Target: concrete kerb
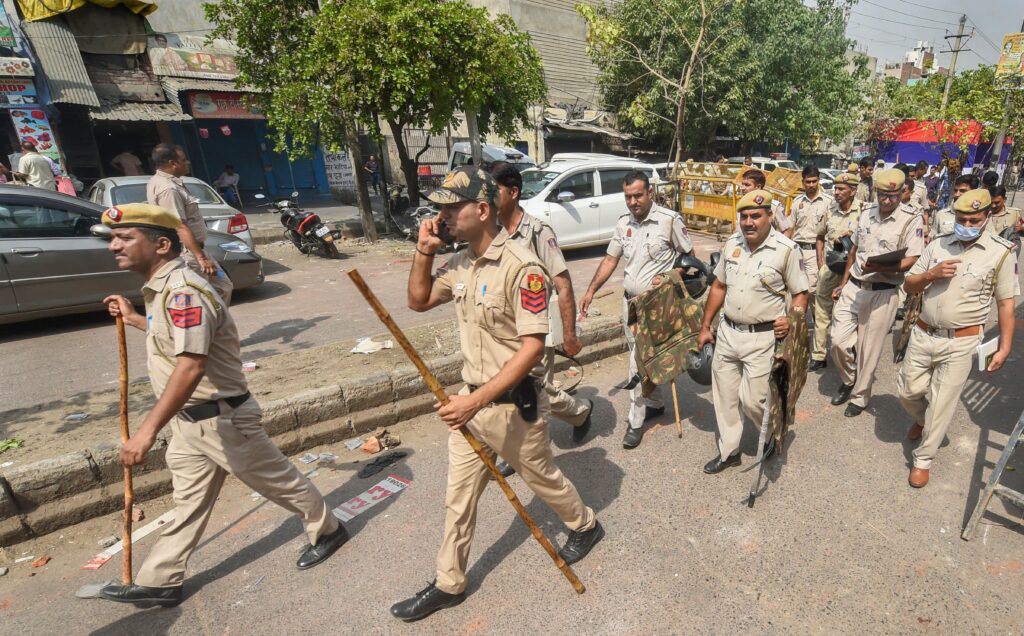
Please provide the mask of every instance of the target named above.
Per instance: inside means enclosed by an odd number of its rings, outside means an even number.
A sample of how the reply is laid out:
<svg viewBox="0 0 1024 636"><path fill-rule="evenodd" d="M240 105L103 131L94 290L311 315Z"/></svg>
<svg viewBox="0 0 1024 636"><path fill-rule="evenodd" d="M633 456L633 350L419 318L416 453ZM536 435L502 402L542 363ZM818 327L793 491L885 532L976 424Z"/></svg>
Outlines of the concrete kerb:
<svg viewBox="0 0 1024 636"><path fill-rule="evenodd" d="M316 446L345 440L431 412L436 398L427 391L424 381L410 363L385 373L334 382L282 399L262 403L264 427L275 443L287 454L293 454ZM0 475L0 545L9 545L120 509L123 504L121 484L124 470L118 460L118 446L111 444L102 445L8 469ZM590 319L583 324L584 351L578 358L584 365L626 350L620 317L603 316ZM171 482L164 458L169 439L163 432L144 463L133 470L136 503L163 495L171 490ZM441 383L450 391L460 384L461 354L452 354L426 361ZM555 368L563 369L571 363L561 358Z"/></svg>

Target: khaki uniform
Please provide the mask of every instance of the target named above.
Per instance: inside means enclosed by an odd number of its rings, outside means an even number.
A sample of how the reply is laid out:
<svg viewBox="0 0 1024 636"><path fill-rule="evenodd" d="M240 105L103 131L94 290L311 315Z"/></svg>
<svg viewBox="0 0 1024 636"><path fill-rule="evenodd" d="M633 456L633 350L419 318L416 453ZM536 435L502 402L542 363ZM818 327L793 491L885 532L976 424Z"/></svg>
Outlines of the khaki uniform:
<svg viewBox="0 0 1024 636"><path fill-rule="evenodd" d="M518 244L536 255L552 279L557 276L569 271L552 229L536 217L524 213L523 217L514 231L508 234L506 230L502 229L509 236L509 240ZM554 386L555 351L553 347L546 348L544 362L532 373L544 382L544 389L549 398L551 415L563 420L573 426L581 426L589 415L591 406L584 400L579 400ZM559 306L549 307L549 312L560 312Z"/></svg>
<svg viewBox="0 0 1024 636"><path fill-rule="evenodd" d="M790 230L793 226L793 221L791 217L786 214L785 205L777 200L772 201L772 225L775 230L780 233Z"/></svg>
<svg viewBox="0 0 1024 636"><path fill-rule="evenodd" d="M209 236L207 227L199 210L198 199L192 196L184 186L182 180L158 169L147 185L147 202L174 211L191 231L201 248ZM216 268L215 274L208 276L203 273L195 256L188 249L183 247L182 257L188 267L208 280L215 290L224 300L226 305L230 305L233 283L217 262L211 258ZM205 256L210 257L207 251Z"/></svg>
<svg viewBox="0 0 1024 636"><path fill-rule="evenodd" d="M952 338L950 333L930 333L917 326L912 331L907 351L897 379L898 394L905 409L915 422L923 426L921 442L913 452L914 467L928 469L946 434L963 388L975 359L974 350L980 342L993 300L1013 299L1019 290L1016 262L1011 243L995 235L984 233L967 247L950 234L929 243L909 274L921 274L945 260L960 259L954 278L932 282L924 291L920 320L933 329L952 330L979 325L979 334Z"/></svg>
<svg viewBox="0 0 1024 636"><path fill-rule="evenodd" d="M923 211L927 211L928 209L927 187L924 182L923 177L915 180L914 181L913 195L912 193L910 204Z"/></svg>
<svg viewBox="0 0 1024 636"><path fill-rule="evenodd" d="M1019 209L1006 206L1000 214L992 214L988 220L985 228L987 233L998 235L1007 228L1016 226L1021 221L1021 213Z"/></svg>
<svg viewBox="0 0 1024 636"><path fill-rule="evenodd" d="M462 376L467 385L483 385L497 374L521 347L523 335L545 335L548 330L546 295L550 288L550 282L536 258L531 252L507 240L507 234L500 232L482 256L474 259L466 249L456 254L434 280L432 295L455 304L464 363ZM535 422L526 422L513 404L492 404L478 412L466 426L492 453L496 453L512 466L531 490L549 505L570 530L587 531L595 526L595 512L584 504L577 491L554 463L548 429L548 402L545 391L538 391L539 417ZM462 593L466 584L465 573L475 526L478 500L488 482L488 470L459 431L449 434L449 461L444 538L437 557L437 588L451 594ZM460 393L469 394L468 386Z"/></svg>
<svg viewBox="0 0 1024 636"><path fill-rule="evenodd" d="M806 194L800 194L794 199L792 208L794 211L792 217L794 228L792 239L796 242L800 250L802 268L808 280L809 290L813 299L819 276L819 268L817 263L816 242L819 227L822 221L828 213L834 200L819 189L814 199L808 198Z"/></svg>
<svg viewBox="0 0 1024 636"><path fill-rule="evenodd" d="M744 414L758 426L762 423L776 341L773 329L757 332L741 331L742 326L770 323L787 313L786 294L797 294L808 290L808 285L796 243L772 229L758 249L751 251L741 233L733 234L727 241L721 259L715 269L715 277L727 287L722 311L723 318L718 329L712 365L712 392L718 428L718 446L723 461L737 452L742 435Z"/></svg>
<svg viewBox="0 0 1024 636"><path fill-rule="evenodd" d="M825 360L827 351L827 338L834 305L831 294L840 281L842 276L833 272L823 263L819 271L818 282L814 296L814 316L815 324L813 345L811 359L819 361ZM824 238L826 253L839 238L853 235L859 225L860 214L866 204L857 200L852 201L849 210L844 213L833 198L830 205L828 212L821 220L818 227L818 235Z"/></svg>
<svg viewBox="0 0 1024 636"><path fill-rule="evenodd" d="M872 178L862 179L856 190L855 196L855 200L867 203L875 203L877 199L875 191L872 185Z"/></svg>
<svg viewBox="0 0 1024 636"><path fill-rule="evenodd" d="M672 269L678 253L692 252L692 244L681 217L676 213L653 204L651 209L643 221L639 221L629 212L620 216L607 251L608 256L625 259L624 276L623 326L629 353L628 378L633 378L638 372L634 354L635 339L631 329L627 326L628 300L651 288L654 277ZM642 386L638 384L630 391L629 426L633 428L642 428L647 408L663 408L663 402L660 389L656 390L646 399L642 394Z"/></svg>
<svg viewBox="0 0 1024 636"><path fill-rule="evenodd" d="M930 236L933 241L942 235L952 234L955 221L955 214L950 206L937 211L932 215L931 219Z"/></svg>
<svg viewBox="0 0 1024 636"><path fill-rule="evenodd" d="M847 284L834 308L831 331L832 351L841 382L845 385L853 385L851 404L864 408L870 398L875 369L881 356L885 338L893 324L898 305L897 287L903 284L904 273L864 273L863 268L868 257L883 254L907 247L907 257L919 256L924 246L923 218L919 215L911 214L901 205L883 221L880 217L878 205L872 204L863 208L857 231L851 236L857 248L857 255ZM869 289L865 286L857 286L857 281L867 284L887 286L882 289Z"/></svg>
<svg viewBox="0 0 1024 636"><path fill-rule="evenodd" d="M234 408L224 400L245 395L248 391L241 367L238 333L232 316L205 279L189 269L180 258L160 268L143 288L147 319L147 367L155 395L161 396L181 354L188 353L206 356L205 373L185 407L216 400L221 414L209 419L193 422L176 415L170 422L172 434L165 461L172 474L176 519L166 527L140 569L134 583L151 587L174 587L182 584L187 562L204 531L225 478L230 473L264 496L302 519L309 542L315 545L319 537L333 532L339 527L318 490L273 444L262 425L262 413L256 400L251 397Z"/></svg>

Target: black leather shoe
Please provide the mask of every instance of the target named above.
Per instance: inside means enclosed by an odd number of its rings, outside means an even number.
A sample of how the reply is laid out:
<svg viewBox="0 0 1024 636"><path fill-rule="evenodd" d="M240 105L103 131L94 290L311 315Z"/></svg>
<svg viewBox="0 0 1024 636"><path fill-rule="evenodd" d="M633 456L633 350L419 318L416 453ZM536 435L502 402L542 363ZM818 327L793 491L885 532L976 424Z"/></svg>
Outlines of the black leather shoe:
<svg viewBox="0 0 1024 636"><path fill-rule="evenodd" d="M318 539L317 544L308 546L300 557L297 562L297 567L302 570L310 568L324 561L340 548L349 538L347 531L343 525L339 523L338 529L331 534L322 536Z"/></svg>
<svg viewBox="0 0 1024 636"><path fill-rule="evenodd" d="M498 459L500 460L495 464L498 471L503 477L507 478L515 474L515 469L502 459Z"/></svg>
<svg viewBox="0 0 1024 636"><path fill-rule="evenodd" d="M391 606L390 613L395 617L407 622L419 620L428 616L438 610L453 607L461 603L465 598L465 593L451 594L439 590L435 585L436 581L432 581L425 589L417 593L414 597L398 602Z"/></svg>
<svg viewBox="0 0 1024 636"><path fill-rule="evenodd" d="M768 442L766 442L763 448L762 457L762 461L766 461L774 455L776 451L776 445L775 438L771 437Z"/></svg>
<svg viewBox="0 0 1024 636"><path fill-rule="evenodd" d="M659 407L655 408L653 407L645 407L645 416L644 421L646 422L652 419L660 416L665 413L665 407Z"/></svg>
<svg viewBox="0 0 1024 636"><path fill-rule="evenodd" d="M721 460L720 455L718 455L706 464L703 469L706 474L717 474L732 466L737 466L741 464L741 454L738 452L730 456L724 461Z"/></svg>
<svg viewBox="0 0 1024 636"><path fill-rule="evenodd" d="M837 406L844 403L849 399L854 385L841 385L836 395L831 400L831 405Z"/></svg>
<svg viewBox="0 0 1024 636"><path fill-rule="evenodd" d="M640 445L643 436L642 429L635 429L627 425L627 430L623 438L623 447L627 449L631 449Z"/></svg>
<svg viewBox="0 0 1024 636"><path fill-rule="evenodd" d="M141 586L133 584L127 585L109 585L101 589L99 593L99 597L116 602L136 604L143 607L149 607L155 605L163 607L174 607L182 602L182 586L163 588Z"/></svg>
<svg viewBox="0 0 1024 636"><path fill-rule="evenodd" d="M595 521L595 526L591 529L587 531L571 531L565 544L559 552L559 556L568 564L570 565L583 559L591 550L605 535L603 528L599 522Z"/></svg>
<svg viewBox="0 0 1024 636"><path fill-rule="evenodd" d="M808 367L808 371L817 371L823 369L827 367L827 360L812 360L811 361Z"/></svg>
<svg viewBox="0 0 1024 636"><path fill-rule="evenodd" d="M583 442L590 430L592 412L594 407L593 402L590 402L590 408L586 418L581 425L573 427L572 436L573 441L578 444Z"/></svg>
<svg viewBox="0 0 1024 636"><path fill-rule="evenodd" d="M864 411L866 407L858 406L850 402L847 406L844 412L844 417L855 417L859 415Z"/></svg>

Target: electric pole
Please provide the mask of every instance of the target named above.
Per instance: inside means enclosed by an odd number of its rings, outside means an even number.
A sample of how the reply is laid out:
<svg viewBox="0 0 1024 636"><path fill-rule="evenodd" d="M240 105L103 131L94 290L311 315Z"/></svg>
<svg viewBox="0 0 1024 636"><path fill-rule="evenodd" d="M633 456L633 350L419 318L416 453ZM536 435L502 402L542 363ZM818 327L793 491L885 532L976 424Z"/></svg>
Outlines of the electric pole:
<svg viewBox="0 0 1024 636"><path fill-rule="evenodd" d="M1019 86L1010 86L1009 82L1005 88L1004 111L1002 121L994 143L992 153L993 169L998 170L999 162L1008 129L1011 112L1011 99L1013 90L1019 90ZM1024 24L1022 22L1021 31L1024 32ZM1001 176L1002 182L1005 170Z"/></svg>
<svg viewBox="0 0 1024 636"><path fill-rule="evenodd" d="M940 111L940 120L944 117L945 110L947 106L951 88L956 69L958 54L962 51L968 51L969 49L962 49L962 39L973 37L973 28L971 33L965 36L964 31L967 15L961 15L957 35L946 35L945 39L949 40L956 39L956 45L951 47L949 51L941 51L953 53L945 84L943 96Z"/></svg>

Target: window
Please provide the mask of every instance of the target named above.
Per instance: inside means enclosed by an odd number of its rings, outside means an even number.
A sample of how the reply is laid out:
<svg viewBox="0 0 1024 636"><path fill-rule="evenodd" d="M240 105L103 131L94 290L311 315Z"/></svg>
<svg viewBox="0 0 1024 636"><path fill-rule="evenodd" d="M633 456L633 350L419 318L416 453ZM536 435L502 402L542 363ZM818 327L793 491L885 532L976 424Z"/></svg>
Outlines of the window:
<svg viewBox="0 0 1024 636"><path fill-rule="evenodd" d="M586 171L570 176L557 185L552 193L552 198L557 201L557 195L563 192L571 192L577 200L594 196L593 171Z"/></svg>
<svg viewBox="0 0 1024 636"><path fill-rule="evenodd" d="M472 165L472 159L470 155L456 151L453 157L453 169L463 165Z"/></svg>
<svg viewBox="0 0 1024 636"><path fill-rule="evenodd" d="M184 184L187 191L198 200L198 204L202 205L209 204L221 204L223 203L219 196L209 187L203 183L195 183L189 182Z"/></svg>
<svg viewBox="0 0 1024 636"><path fill-rule="evenodd" d="M603 196L617 194L622 195L623 189L623 181L626 175L633 171L624 169L603 169L599 171L601 183L601 191Z"/></svg>
<svg viewBox="0 0 1024 636"><path fill-rule="evenodd" d="M65 238L91 235L88 228L99 222L99 217L53 207L28 203L0 204L0 238Z"/></svg>
<svg viewBox="0 0 1024 636"><path fill-rule="evenodd" d="M105 188L104 184L100 183L96 183L91 189L89 193L88 198L91 202L102 204L103 202L103 196Z"/></svg>
<svg viewBox="0 0 1024 636"><path fill-rule="evenodd" d="M113 204L116 205L131 203L145 203L147 199L145 183L123 185L114 187L111 192L111 199Z"/></svg>

